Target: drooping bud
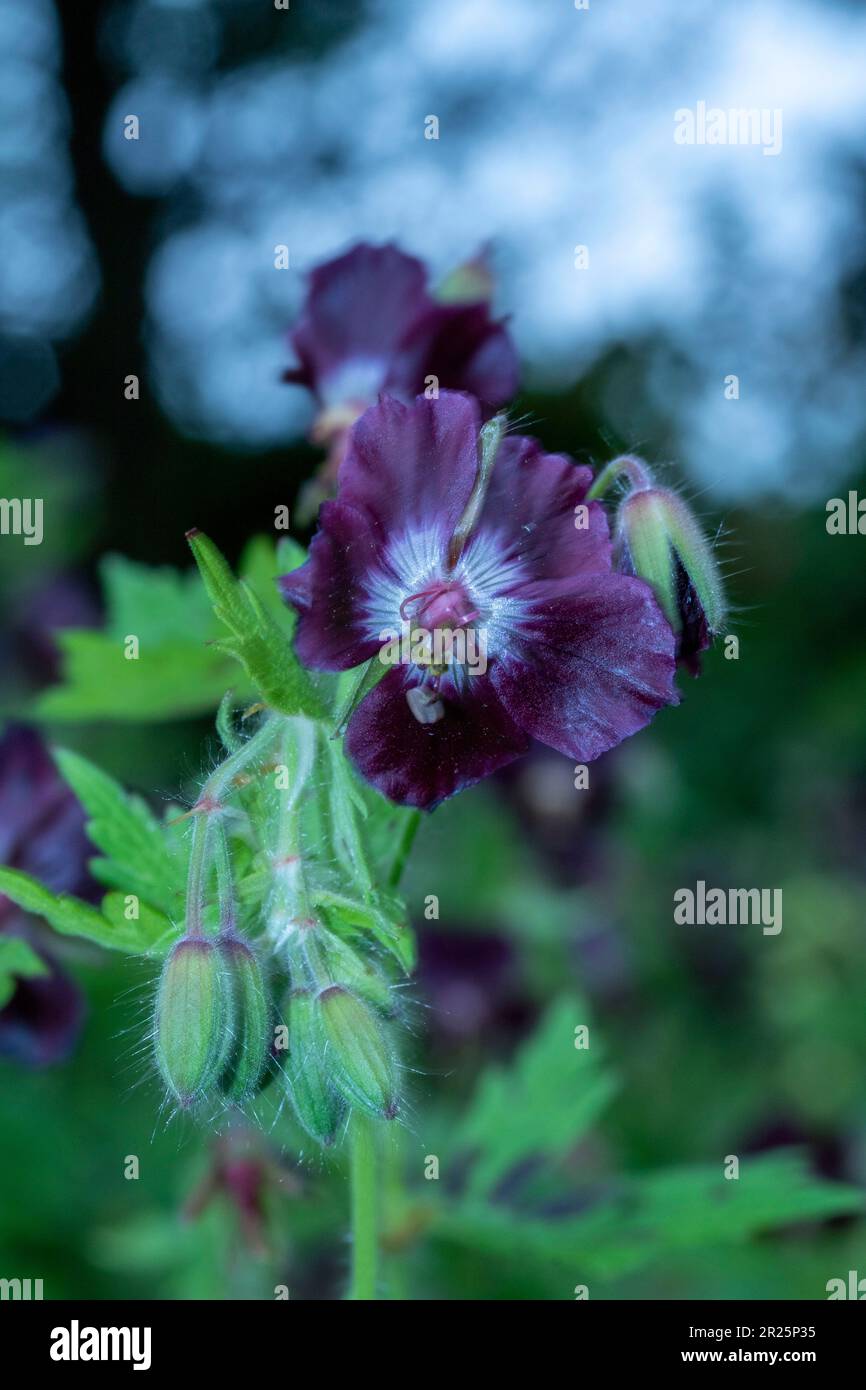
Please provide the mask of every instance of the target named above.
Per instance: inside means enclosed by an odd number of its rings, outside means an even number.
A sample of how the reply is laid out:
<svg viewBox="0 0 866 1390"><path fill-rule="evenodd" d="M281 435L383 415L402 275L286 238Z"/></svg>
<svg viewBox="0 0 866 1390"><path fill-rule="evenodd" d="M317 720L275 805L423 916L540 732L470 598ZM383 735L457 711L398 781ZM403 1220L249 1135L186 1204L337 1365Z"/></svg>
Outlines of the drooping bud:
<svg viewBox="0 0 866 1390"><path fill-rule="evenodd" d="M694 675L700 674L699 654L708 647L723 625L725 613L723 585L712 549L690 509L682 499L668 489L653 486L640 488L629 493L620 504L617 514L615 548L617 565L623 572L635 574L652 585L661 607L679 640L678 657Z"/></svg>
<svg viewBox="0 0 866 1390"><path fill-rule="evenodd" d="M313 930L307 931L304 937L304 951L310 977L320 983L320 988L328 984L342 985L372 1005L388 1018L396 1013L393 991L388 981L372 962L347 942L322 926L318 926Z"/></svg>
<svg viewBox="0 0 866 1390"><path fill-rule="evenodd" d="M310 1136L326 1147L333 1145L346 1114L346 1103L328 1079L325 1063L325 1044L319 1027L315 998L308 990L295 989L290 996L288 1011L289 1053L282 1075L287 1092L299 1122Z"/></svg>
<svg viewBox="0 0 866 1390"><path fill-rule="evenodd" d="M341 985L326 987L317 997L320 1027L328 1044L327 1058L334 1083L349 1104L375 1117L393 1119L398 1112L398 1099L395 1056L383 1028L367 1004Z"/></svg>
<svg viewBox="0 0 866 1390"><path fill-rule="evenodd" d="M165 962L157 993L154 1030L156 1060L167 1087L181 1105L187 1108L214 1086L226 1065L232 1043L230 990L224 960L213 941L189 936L175 945Z"/></svg>
<svg viewBox="0 0 866 1390"><path fill-rule="evenodd" d="M217 944L226 969L229 996L231 1041L226 1065L219 1077L219 1088L230 1102L240 1103L256 1094L262 1087L268 1071L271 1034L271 1009L263 973L257 957L245 942L236 937L222 937Z"/></svg>

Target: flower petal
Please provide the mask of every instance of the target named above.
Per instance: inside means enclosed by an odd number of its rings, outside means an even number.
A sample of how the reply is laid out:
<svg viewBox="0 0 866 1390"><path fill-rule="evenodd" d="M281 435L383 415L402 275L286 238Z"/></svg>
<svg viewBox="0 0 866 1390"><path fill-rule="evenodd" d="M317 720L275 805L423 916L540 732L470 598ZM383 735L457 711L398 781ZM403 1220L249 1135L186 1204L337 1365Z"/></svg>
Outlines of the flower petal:
<svg viewBox="0 0 866 1390"><path fill-rule="evenodd" d="M523 571L536 580L561 579L574 582L588 573L609 570L611 549L607 519L601 504L584 500L593 477L590 468L576 465L568 456L545 454L537 442L529 437L507 436L499 448L479 527L496 533L509 559L520 558Z"/></svg>
<svg viewBox="0 0 866 1390"><path fill-rule="evenodd" d="M407 347L424 347L420 354L422 375L434 375L442 388L466 390L493 408L507 404L518 391L520 380L519 362L515 348L504 324L492 319L486 302L435 307L414 329ZM418 382L418 390L422 389L424 382L422 377Z"/></svg>
<svg viewBox="0 0 866 1390"><path fill-rule="evenodd" d="M507 653L490 666L490 679L516 722L538 740L581 762L589 762L647 724L660 707L679 700L674 686L675 638L650 589L643 581L612 572L584 578L572 594L551 596L544 584L538 586L534 604L517 624Z"/></svg>
<svg viewBox="0 0 866 1390"><path fill-rule="evenodd" d="M338 475L338 498L363 512L381 531L381 542L412 528L440 527L445 538L451 534L466 505L474 483L478 465L479 406L471 396L443 391L437 399L418 398L408 406L386 396L364 413L351 429L347 450Z"/></svg>
<svg viewBox="0 0 866 1390"><path fill-rule="evenodd" d="M39 952L47 967L47 974L30 978L18 978L11 998L0 1011L0 1056L33 1067L45 1066L64 1061L73 1052L81 1031L85 1010L83 997L76 984L59 964L45 952Z"/></svg>
<svg viewBox="0 0 866 1390"><path fill-rule="evenodd" d="M346 733L346 750L364 776L393 801L430 811L446 798L476 782L527 752L529 741L501 703L487 678L481 675L470 677L458 703L445 698L445 715L435 724L422 724L412 715L405 694L413 683L405 668L395 668L370 692L353 715Z"/></svg>
<svg viewBox="0 0 866 1390"><path fill-rule="evenodd" d="M414 394L418 370L416 354L399 355L401 345L419 319L427 313L431 301L426 288L426 273L422 263L391 245L376 247L362 243L312 271L304 311L290 338L301 364L284 378L312 388L327 405L358 397L373 400L386 385Z"/></svg>
<svg viewBox="0 0 866 1390"><path fill-rule="evenodd" d="M308 558L304 565L279 579L282 596L299 611L299 619L295 642L300 660L315 669L335 671L349 669L369 660L380 649L381 641L370 638L357 597L368 571L377 563L380 545L368 516L341 500L324 502L320 511L320 526L311 544Z"/></svg>

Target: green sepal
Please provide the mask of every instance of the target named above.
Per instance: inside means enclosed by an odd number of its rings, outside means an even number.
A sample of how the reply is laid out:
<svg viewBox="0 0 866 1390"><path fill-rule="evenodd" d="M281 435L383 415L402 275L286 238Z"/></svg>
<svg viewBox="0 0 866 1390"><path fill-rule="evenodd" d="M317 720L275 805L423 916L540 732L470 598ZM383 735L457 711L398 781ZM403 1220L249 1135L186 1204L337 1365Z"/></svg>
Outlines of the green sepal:
<svg viewBox="0 0 866 1390"><path fill-rule="evenodd" d="M180 1104L186 1107L203 1098L215 1085L226 1067L233 1043L233 1021L231 987L223 958L213 941L201 938L185 938L177 943L164 963L157 994L154 1024L154 1047L158 1067L168 1089Z"/></svg>
<svg viewBox="0 0 866 1390"><path fill-rule="evenodd" d="M241 939L229 938L220 940L217 947L222 957L228 980L231 1038L230 1053L225 1067L218 1079L219 1088L230 1102L239 1104L251 1098L260 1090L268 1070L272 1023L272 1012L262 969L254 952Z"/></svg>
<svg viewBox="0 0 866 1390"><path fill-rule="evenodd" d="M328 1046L326 1057L333 1082L348 1104L376 1118L394 1119L398 1109L397 1071L393 1049L384 1028L366 1003L341 986L327 986L316 998L319 1026Z"/></svg>
<svg viewBox="0 0 866 1390"><path fill-rule="evenodd" d="M249 586L236 579L224 557L211 540L201 532L193 531L187 537L216 615L229 630L230 636L220 640L215 646L240 662L268 705L281 713L291 716L302 714L315 719L325 719L328 708L309 675L297 660L288 638Z"/></svg>
<svg viewBox="0 0 866 1390"><path fill-rule="evenodd" d="M288 1000L288 1025L289 1047L288 1057L281 1074L285 1088L299 1123L310 1136L325 1147L333 1146L347 1113L346 1102L329 1080L325 1059L324 1040L317 1025L314 995L305 990L294 989Z"/></svg>

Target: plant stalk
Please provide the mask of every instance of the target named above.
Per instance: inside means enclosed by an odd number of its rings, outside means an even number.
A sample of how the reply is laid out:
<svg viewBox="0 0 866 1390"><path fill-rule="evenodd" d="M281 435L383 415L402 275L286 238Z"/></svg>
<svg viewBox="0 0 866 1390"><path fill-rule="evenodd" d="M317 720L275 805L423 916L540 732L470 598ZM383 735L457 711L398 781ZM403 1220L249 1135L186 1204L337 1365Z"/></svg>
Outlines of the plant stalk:
<svg viewBox="0 0 866 1390"><path fill-rule="evenodd" d="M355 1301L376 1299L378 1251L378 1193L377 1151L374 1121L355 1111L350 1126L351 1216L352 1236L352 1267L351 1280L347 1298Z"/></svg>

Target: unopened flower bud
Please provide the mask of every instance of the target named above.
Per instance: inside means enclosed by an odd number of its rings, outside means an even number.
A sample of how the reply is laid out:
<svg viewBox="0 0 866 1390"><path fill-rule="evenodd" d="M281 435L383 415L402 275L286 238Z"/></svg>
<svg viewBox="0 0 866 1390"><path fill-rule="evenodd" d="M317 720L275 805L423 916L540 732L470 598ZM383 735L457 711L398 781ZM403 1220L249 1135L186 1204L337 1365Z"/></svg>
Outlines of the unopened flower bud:
<svg viewBox="0 0 866 1390"><path fill-rule="evenodd" d="M326 988L318 996L317 1003L321 1028L328 1045L327 1057L335 1085L349 1104L375 1117L391 1119L396 1115L398 1108L395 1057L381 1024L367 1004L342 986L334 985Z"/></svg>
<svg viewBox="0 0 866 1390"><path fill-rule="evenodd" d="M337 935L318 925L315 930L306 934L304 941L305 954L311 977L319 982L321 987L329 983L342 985L372 1005L387 1017L392 1017L396 1012L392 987L374 963Z"/></svg>
<svg viewBox="0 0 866 1390"><path fill-rule="evenodd" d="M678 657L696 676L699 672L699 654L708 647L723 624L725 613L723 586L711 545L704 536L691 510L679 496L667 489L652 486L639 488L626 496L619 506L616 527L616 555L619 568L646 580L653 588L660 605L679 640Z"/></svg>
<svg viewBox="0 0 866 1390"><path fill-rule="evenodd" d="M200 938L185 938L175 945L165 962L157 993L154 1038L157 1063L168 1088L182 1106L188 1107L214 1086L226 1065L232 1042L230 993L223 957L214 942Z"/></svg>
<svg viewBox="0 0 866 1390"><path fill-rule="evenodd" d="M256 956L246 943L234 936L220 939L218 946L226 969L231 1013L231 1045L226 1065L219 1078L219 1088L230 1102L240 1103L254 1095L260 1090L267 1074L271 1036L271 1009L262 969Z"/></svg>
<svg viewBox="0 0 866 1390"><path fill-rule="evenodd" d="M286 1089L298 1120L312 1138L327 1147L333 1144L346 1114L346 1103L328 1079L325 1063L325 1044L319 1028L314 995L298 988L291 993L288 1011L289 1055L282 1074Z"/></svg>

